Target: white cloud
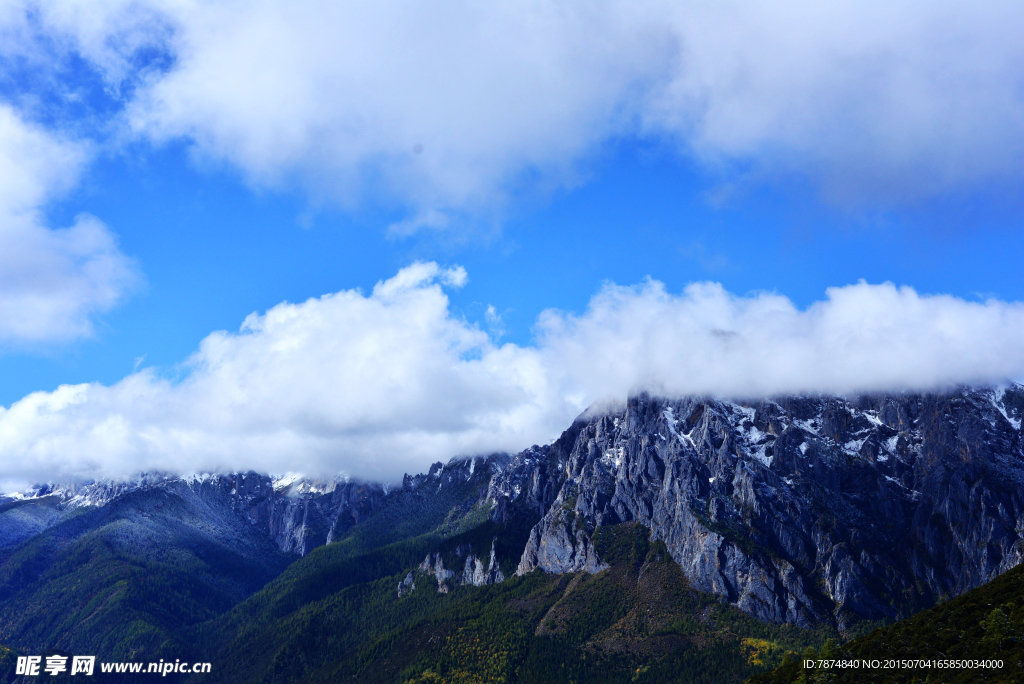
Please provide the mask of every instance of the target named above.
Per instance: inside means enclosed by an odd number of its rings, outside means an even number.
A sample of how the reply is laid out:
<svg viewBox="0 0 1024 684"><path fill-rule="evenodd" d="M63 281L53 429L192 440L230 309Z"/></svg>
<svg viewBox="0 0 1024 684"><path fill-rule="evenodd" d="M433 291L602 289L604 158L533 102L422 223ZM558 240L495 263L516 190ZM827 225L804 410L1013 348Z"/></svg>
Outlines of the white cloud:
<svg viewBox="0 0 1024 684"><path fill-rule="evenodd" d="M115 238L103 224L91 216L81 215L70 228L52 229L44 224L41 211L45 203L75 183L88 153L81 144L59 139L43 129L25 122L12 108L0 104L0 343L15 344L62 341L90 334L92 328L91 317L114 306L136 279L133 263L119 251Z"/></svg>
<svg viewBox="0 0 1024 684"><path fill-rule="evenodd" d="M451 315L441 283L458 287L467 277L462 269L441 270L436 264L415 264L376 286L370 295L348 290L297 304L280 304L262 315L249 315L237 333L217 332L208 336L188 363L189 377L179 384L168 383L146 370L109 387L97 384L60 387L56 392L31 394L0 414L0 441L5 477L37 478L114 475L150 468L185 470L257 468L269 471L346 472L363 477L393 479L404 471L417 472L433 459L504 449L549 435L581 407L568 406L549 383L537 352L512 346L495 347L486 334Z"/></svg>
<svg viewBox="0 0 1024 684"><path fill-rule="evenodd" d="M355 205L370 197L403 203L414 215L394 228L399 232L448 223L447 211L489 211L524 182L555 186L573 183L579 176L578 163L623 126L620 95L639 86L667 55L664 38L636 28L639 8L578 5L537 0L478 3L459 0L441 5L420 5L388 0L373 2L173 2L164 0L89 2L69 0L34 4L43 32L65 37L116 86L122 80L140 84L127 103L126 126L151 140L192 139L200 156L236 164L255 185L270 186L299 182L316 195ZM141 79L131 68L148 32L151 45L174 56L170 70L147 72Z"/></svg>
<svg viewBox="0 0 1024 684"><path fill-rule="evenodd" d="M676 131L703 160L724 162L749 161L757 171L798 172L820 181L829 195L840 201L910 201L954 190L975 190L984 183L1020 184L1023 176L1018 161L1024 149L1024 47L1014 31L1024 20L1024 5L1000 1L969 5L953 2L734 2L676 4L673 25L679 28L682 50L670 84L655 94L655 105L643 113L651 129Z"/></svg>
<svg viewBox="0 0 1024 684"><path fill-rule="evenodd" d="M189 139L201 156L234 164L256 185L302 184L315 195L354 205L367 201L397 202L410 212L395 232L451 225L450 214L494 211L519 191L571 186L585 179L589 161L610 140L630 136L669 141L721 173L724 179L794 172L821 183L826 194L841 202L904 202L993 184L1019 186L1024 148L1024 46L1016 29L1024 23L1024 5L1004 0L970 5L943 0L925 3L868 1L724 2L505 0L481 4L459 0L421 5L384 0L340 3L323 0L195 2L191 0L54 0L34 6L43 34L61 37L100 69L112 88L127 82L125 125L151 140ZM139 49L154 48L173 58L168 68L152 68Z"/></svg>
<svg viewBox="0 0 1024 684"><path fill-rule="evenodd" d="M442 286L457 287L466 282L465 271L418 262L366 293L350 290L248 316L238 332L211 333L187 363L187 378L174 384L149 371L134 373L115 385L85 384L31 394L0 413L0 477L9 481L126 475L146 468L179 471L253 468L271 472L346 473L359 477L392 480L454 455L518 449L555 438L586 405L643 389L669 394L708 393L746 397L798 391L853 392L1020 378L1024 372L1024 304L993 301L974 303L946 296L922 296L908 288L862 284L830 289L827 298L802 311L781 295L761 293L737 298L711 282L695 284L675 296L654 280L637 287L607 286L581 315L548 311L538 320L539 337L535 346L496 345L486 333L453 314Z"/></svg>
<svg viewBox="0 0 1024 684"><path fill-rule="evenodd" d="M765 292L738 298L714 283L695 283L678 296L669 294L658 281L650 281L639 287L608 286L593 298L587 311L579 316L550 311L540 316L540 344L550 369L589 398L618 397L642 389L664 394L707 394L738 397L756 397L787 393L824 392L851 394L882 390L935 389L962 383L984 383L1024 377L1024 304L991 300L981 304L947 296L922 296L910 288L863 283L827 289L827 298L801 312L784 296Z"/></svg>

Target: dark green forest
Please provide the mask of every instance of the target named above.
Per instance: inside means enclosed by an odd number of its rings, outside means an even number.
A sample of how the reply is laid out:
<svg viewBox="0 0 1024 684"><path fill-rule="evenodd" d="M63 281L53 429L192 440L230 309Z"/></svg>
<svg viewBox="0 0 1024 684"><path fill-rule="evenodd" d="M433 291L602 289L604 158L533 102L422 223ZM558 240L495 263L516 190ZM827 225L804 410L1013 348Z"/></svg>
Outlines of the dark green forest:
<svg viewBox="0 0 1024 684"><path fill-rule="evenodd" d="M660 542L649 543L644 527L621 525L598 530L599 553L612 567L597 574L548 575L539 571L495 585L453 587L449 594L438 593L435 578L416 572L416 590L399 599L396 588L411 566L409 560L424 556L428 538L398 543L355 558L337 558L334 548L324 547L290 571L295 576L308 564L317 568L302 579L276 581L220 619L202 627L203 641L223 640L212 659L222 673L218 682L385 682L408 683L451 682L738 682L781 662L787 652L799 652L837 635L826 630L810 631L761 623L710 595L694 591ZM479 550L509 532L487 524L439 542L443 555L469 543ZM377 580L358 582L348 580L387 571L398 570Z"/></svg>

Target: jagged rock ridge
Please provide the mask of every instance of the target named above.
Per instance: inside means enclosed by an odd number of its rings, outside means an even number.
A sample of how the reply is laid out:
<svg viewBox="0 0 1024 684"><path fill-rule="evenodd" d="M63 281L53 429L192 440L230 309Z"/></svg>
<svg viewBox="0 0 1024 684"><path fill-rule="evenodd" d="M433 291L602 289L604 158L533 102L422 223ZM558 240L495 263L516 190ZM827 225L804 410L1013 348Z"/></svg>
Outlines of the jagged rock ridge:
<svg viewBox="0 0 1024 684"><path fill-rule="evenodd" d="M294 478L276 479L253 472L245 473L196 475L183 477L149 473L129 481L111 481L61 486L46 485L0 502L0 548L13 547L61 521L83 508L105 506L133 492L158 489L179 496L212 500L226 497L237 514L270 537L281 551L304 555L311 549L329 542L361 521L379 507L388 492L383 485L342 480L323 482Z"/></svg>
<svg viewBox="0 0 1024 684"><path fill-rule="evenodd" d="M541 515L522 556L518 573L540 568L553 573L602 569L591 540L595 527L636 520L650 529L652 538L662 540L697 589L716 593L758 618L807 626L826 620L845 628L857 620L902 617L941 598L958 595L1018 564L1024 552L1024 459L1021 435L1024 388L1016 385L1002 389L967 389L941 394L874 395L852 399L837 397L794 397L737 403L701 397L668 400L642 395L631 398L622 410L578 419L554 444L522 451L489 485L493 519L500 521L515 515Z"/></svg>
<svg viewBox="0 0 1024 684"><path fill-rule="evenodd" d="M59 485L42 485L25 492L0 496L0 549L13 548L72 516L81 509L106 506L136 492L159 490L176 497L229 503L230 508L241 518L270 538L282 552L304 556L314 548L336 540L404 493L421 498L435 496L479 481L482 486L510 460L506 454L494 454L486 457L454 458L446 464L434 463L426 474L405 477L401 488L341 478L327 481L296 476L277 478L254 472L179 476L161 473L145 473L131 480ZM478 502L475 493L471 500L460 502L466 510Z"/></svg>

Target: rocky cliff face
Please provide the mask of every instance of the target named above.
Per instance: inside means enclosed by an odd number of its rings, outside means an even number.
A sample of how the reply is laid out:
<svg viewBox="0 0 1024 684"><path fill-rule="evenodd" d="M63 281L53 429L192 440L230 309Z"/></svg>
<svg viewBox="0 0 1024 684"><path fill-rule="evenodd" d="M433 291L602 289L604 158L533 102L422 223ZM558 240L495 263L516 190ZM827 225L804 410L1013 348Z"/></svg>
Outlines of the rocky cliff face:
<svg viewBox="0 0 1024 684"><path fill-rule="evenodd" d="M233 491L246 491L235 486L235 482L256 479L255 492L238 500L238 510L252 523L265 530L282 551L304 555L314 548L331 542L363 520L380 507L388 492L382 485L345 481L323 482L300 480L273 482L268 478L251 473L246 475L226 476L225 480L232 481Z"/></svg>
<svg viewBox="0 0 1024 684"><path fill-rule="evenodd" d="M1024 459L1021 433L1024 387L970 389L935 395L879 395L849 399L837 397L794 397L752 402L731 402L699 397L667 400L637 395L621 409L578 419L555 443L522 452L490 482L491 517L498 522L515 515L541 515L522 555L519 574L539 567L549 572L596 571L604 567L591 541L595 527L636 520L650 529L652 538L662 540L697 589L716 593L758 618L807 626L826 620L845 628L858 620L905 616L939 599L959 594L1018 564L1024 553Z"/></svg>

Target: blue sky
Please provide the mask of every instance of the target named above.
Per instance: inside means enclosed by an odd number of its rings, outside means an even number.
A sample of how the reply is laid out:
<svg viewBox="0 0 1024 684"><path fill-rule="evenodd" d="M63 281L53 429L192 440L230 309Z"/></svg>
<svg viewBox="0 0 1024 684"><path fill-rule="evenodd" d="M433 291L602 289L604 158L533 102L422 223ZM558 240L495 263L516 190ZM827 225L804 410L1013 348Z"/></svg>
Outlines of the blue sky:
<svg viewBox="0 0 1024 684"><path fill-rule="evenodd" d="M460 315L482 327L500 332L502 341L530 344L537 314L550 307L580 312L604 281L635 285L650 276L676 291L692 281L713 280L735 293L763 290L780 292L802 308L823 297L826 288L864 280L909 285L923 293L946 293L969 299L1024 300L1019 264L1024 245L1019 205L995 212L968 205L954 218L945 217L945 207L892 210L841 208L824 204L812 187L763 187L723 204L709 199L717 181L680 159L635 143L610 149L583 186L531 202L498 225L467 226L478 234L389 237L386 228L394 219L383 212L347 213L331 208L312 209L299 192L252 192L233 173L197 169L181 148L147 150L137 158L120 156L98 163L81 189L51 207L52 224L65 226L82 210L99 216L118 233L122 250L138 262L145 281L120 306L98 320L95 334L76 342L10 351L2 357L5 404L36 390L51 390L66 382L115 382L141 364L172 372L210 331L236 328L249 313L351 287L366 290L416 259L463 265L470 274L469 285L451 295ZM491 327L484 314L491 305L501 314L501 325Z"/></svg>
<svg viewBox="0 0 1024 684"><path fill-rule="evenodd" d="M457 1L427 8L399 3L268 3L249 13L240 2L80 2L12 3L0 16L4 42L0 94L0 222L0 406L0 453L32 455L11 481L55 469L70 478L123 473L133 464L174 469L258 467L282 472L302 452L308 469L387 478L436 458L483 449L515 449L549 438L586 404L643 388L670 392L872 391L1020 378L1022 320L1024 57L1013 32L1022 11L1011 3L990 3L969 12L952 4L791 4L736 3L724 9L666 3L597 3L585 10L543 0L478 7ZM359 394L377 376L390 378L373 400L333 406L325 393ZM427 353L389 356L383 338L446 357L442 368ZM746 340L747 352L705 341L701 328ZM354 290L349 308L311 299ZM254 454L251 425L270 425ZM295 357L278 351L298 339ZM692 290L709 281L721 290Z"/></svg>

